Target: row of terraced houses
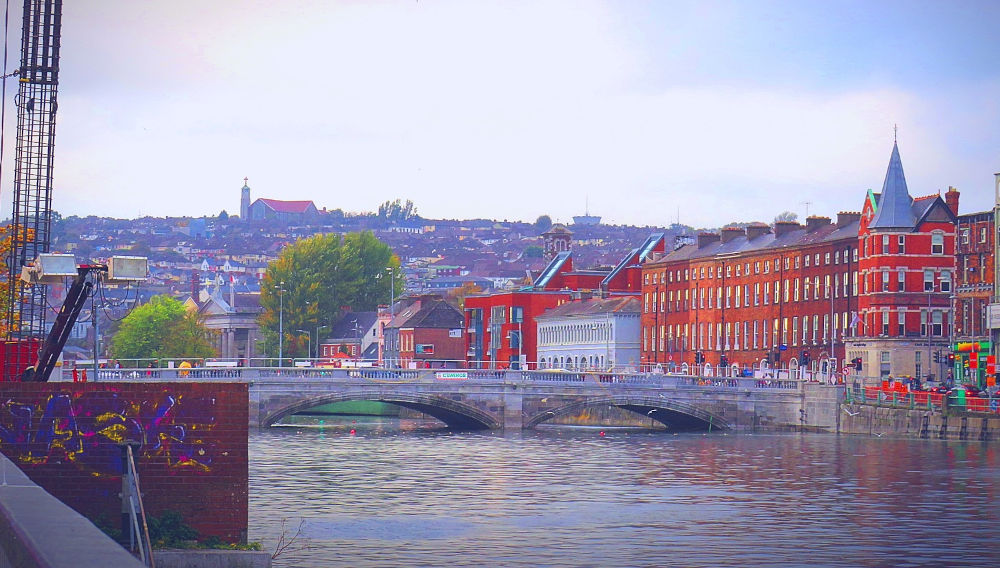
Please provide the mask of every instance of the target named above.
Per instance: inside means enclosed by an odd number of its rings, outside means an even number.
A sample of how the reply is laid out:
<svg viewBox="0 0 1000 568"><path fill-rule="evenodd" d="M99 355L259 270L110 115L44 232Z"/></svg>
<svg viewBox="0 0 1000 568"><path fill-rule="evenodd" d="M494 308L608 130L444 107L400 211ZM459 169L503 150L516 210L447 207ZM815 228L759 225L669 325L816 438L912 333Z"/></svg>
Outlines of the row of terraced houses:
<svg viewBox="0 0 1000 568"><path fill-rule="evenodd" d="M865 374L946 378L983 378L983 369L968 368L969 351L990 349L986 315L993 291L994 212L959 215L959 191L950 187L944 195L910 196L898 149L894 143L882 191L859 195L860 211L840 212L835 220L814 215L801 224L793 221L725 228L677 243L666 243L662 235L653 235L612 269L580 270L573 266L569 232L558 226L546 234L551 261L533 284L518 291L466 298L466 354L470 365L487 367L530 366L576 369L623 367L658 370L698 364L833 369L861 366ZM947 365L958 340L976 344Z"/></svg>

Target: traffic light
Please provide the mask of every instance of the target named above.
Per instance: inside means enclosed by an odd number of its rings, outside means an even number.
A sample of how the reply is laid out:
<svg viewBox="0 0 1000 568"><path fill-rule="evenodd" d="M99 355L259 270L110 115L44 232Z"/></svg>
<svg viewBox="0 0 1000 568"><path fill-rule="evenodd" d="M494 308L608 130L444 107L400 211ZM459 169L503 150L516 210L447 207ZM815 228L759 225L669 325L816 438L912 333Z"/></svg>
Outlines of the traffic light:
<svg viewBox="0 0 1000 568"><path fill-rule="evenodd" d="M701 365L704 361L704 356L702 352L699 351L695 353L695 362L697 365Z"/></svg>
<svg viewBox="0 0 1000 568"><path fill-rule="evenodd" d="M948 356L948 361L949 365L954 365L956 357L954 353L949 353Z"/></svg>
<svg viewBox="0 0 1000 568"><path fill-rule="evenodd" d="M810 363L810 356L808 352L804 350L801 352L800 363L803 366L808 366Z"/></svg>
<svg viewBox="0 0 1000 568"><path fill-rule="evenodd" d="M725 353L720 356L720 364L722 367L726 367L729 365L728 361L728 357Z"/></svg>
<svg viewBox="0 0 1000 568"><path fill-rule="evenodd" d="M933 353L933 361L936 365L937 364L941 362L941 354L938 350Z"/></svg>
<svg viewBox="0 0 1000 568"><path fill-rule="evenodd" d="M862 371L862 358L860 357L856 357L853 361L855 368L858 372Z"/></svg>

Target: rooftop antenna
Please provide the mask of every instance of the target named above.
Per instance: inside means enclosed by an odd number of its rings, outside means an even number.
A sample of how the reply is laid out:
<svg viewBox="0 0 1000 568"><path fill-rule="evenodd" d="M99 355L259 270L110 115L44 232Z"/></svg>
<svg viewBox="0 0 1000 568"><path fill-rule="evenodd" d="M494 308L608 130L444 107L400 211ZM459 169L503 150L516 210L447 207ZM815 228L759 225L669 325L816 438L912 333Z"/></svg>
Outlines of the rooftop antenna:
<svg viewBox="0 0 1000 568"><path fill-rule="evenodd" d="M809 216L809 206L814 202L808 201L804 201L800 203L805 205L806 214L806 218L810 217Z"/></svg>

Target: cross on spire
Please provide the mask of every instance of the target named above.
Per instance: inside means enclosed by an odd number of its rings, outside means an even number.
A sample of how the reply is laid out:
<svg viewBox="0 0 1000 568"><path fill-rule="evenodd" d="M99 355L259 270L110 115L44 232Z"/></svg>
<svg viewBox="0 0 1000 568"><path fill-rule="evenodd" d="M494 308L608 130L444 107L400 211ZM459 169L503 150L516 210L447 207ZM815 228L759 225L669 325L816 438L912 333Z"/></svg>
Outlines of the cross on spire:
<svg viewBox="0 0 1000 568"><path fill-rule="evenodd" d="M897 135L898 127L895 123L894 126L894 143L898 142L897 141Z"/></svg>

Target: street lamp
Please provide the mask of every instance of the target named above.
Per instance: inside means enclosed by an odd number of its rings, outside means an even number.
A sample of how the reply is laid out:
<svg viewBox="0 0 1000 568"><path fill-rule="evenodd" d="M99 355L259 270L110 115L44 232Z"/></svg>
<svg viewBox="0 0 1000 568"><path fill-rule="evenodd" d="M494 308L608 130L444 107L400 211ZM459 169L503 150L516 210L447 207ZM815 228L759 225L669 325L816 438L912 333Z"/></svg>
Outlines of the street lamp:
<svg viewBox="0 0 1000 568"><path fill-rule="evenodd" d="M303 333L307 336L308 344L307 355L307 359L312 357L312 350L311 346L312 342L312 338L311 334L308 330L298 329L297 328L297 332Z"/></svg>
<svg viewBox="0 0 1000 568"><path fill-rule="evenodd" d="M278 363L279 368L283 366L283 295L286 290L284 288L284 282L282 281L274 288L278 291L279 299L279 349L278 354L279 358Z"/></svg>
<svg viewBox="0 0 1000 568"><path fill-rule="evenodd" d="M321 341L320 343L319 333L320 329L329 329L329 326L325 325L316 327L316 340L317 346L315 355L317 359L320 357Z"/></svg>

